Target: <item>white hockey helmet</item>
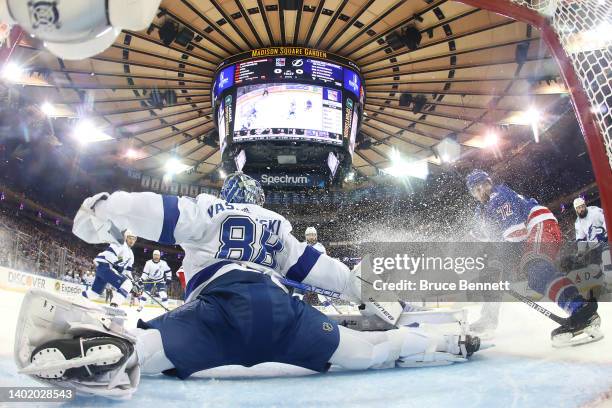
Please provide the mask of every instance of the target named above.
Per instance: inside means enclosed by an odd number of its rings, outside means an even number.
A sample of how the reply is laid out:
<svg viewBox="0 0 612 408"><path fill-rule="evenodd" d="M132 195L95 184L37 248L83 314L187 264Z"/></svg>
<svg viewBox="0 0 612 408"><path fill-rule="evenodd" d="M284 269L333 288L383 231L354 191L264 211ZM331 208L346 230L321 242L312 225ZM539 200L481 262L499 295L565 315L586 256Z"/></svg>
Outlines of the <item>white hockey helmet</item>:
<svg viewBox="0 0 612 408"><path fill-rule="evenodd" d="M112 45L123 29L138 31L148 28L156 14L161 0L48 0L42 1L32 0L28 1L20 0L0 0L0 21L10 24L18 24L24 30L33 36L42 40L46 48L56 56L68 60L79 60L91 57L104 51Z"/></svg>
<svg viewBox="0 0 612 408"><path fill-rule="evenodd" d="M574 209L577 209L579 206L586 205L586 204L585 200L581 197L578 197L574 199L573 203Z"/></svg>
<svg viewBox="0 0 612 408"><path fill-rule="evenodd" d="M312 235L317 235L317 232L315 228L313 227L307 227L305 231L305 236Z"/></svg>
<svg viewBox="0 0 612 408"><path fill-rule="evenodd" d="M137 238L137 235L132 232L131 230L127 229L124 232L124 238L127 239L128 237L132 237Z"/></svg>

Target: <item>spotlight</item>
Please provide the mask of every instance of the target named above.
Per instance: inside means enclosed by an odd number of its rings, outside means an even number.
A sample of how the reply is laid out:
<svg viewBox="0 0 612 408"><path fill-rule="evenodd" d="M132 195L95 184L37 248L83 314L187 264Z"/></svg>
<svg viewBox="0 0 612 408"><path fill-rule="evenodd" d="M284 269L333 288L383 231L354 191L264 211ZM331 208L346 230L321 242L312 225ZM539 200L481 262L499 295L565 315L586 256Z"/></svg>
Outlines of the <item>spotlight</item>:
<svg viewBox="0 0 612 408"><path fill-rule="evenodd" d="M402 35L402 39L405 46L409 49L413 51L419 48L422 37L420 30L416 26L412 25L409 25L403 29Z"/></svg>
<svg viewBox="0 0 612 408"><path fill-rule="evenodd" d="M399 102L399 106L408 107L412 102L412 94L407 93L403 93L400 95Z"/></svg>
<svg viewBox="0 0 612 408"><path fill-rule="evenodd" d="M40 109L46 116L50 117L55 116L56 112L55 108L54 107L51 103L47 102L45 102L41 105Z"/></svg>
<svg viewBox="0 0 612 408"><path fill-rule="evenodd" d="M2 71L2 78L9 81L16 82L22 77L24 72L22 67L12 62L8 62L5 66Z"/></svg>
<svg viewBox="0 0 612 408"><path fill-rule="evenodd" d="M532 106L525 113L525 117L529 124L536 124L540 121L541 114L536 108Z"/></svg>
<svg viewBox="0 0 612 408"><path fill-rule="evenodd" d="M493 147L497 145L498 141L498 137L497 133L491 130L486 133L484 140L484 145L487 147Z"/></svg>
<svg viewBox="0 0 612 408"><path fill-rule="evenodd" d="M303 0L280 0L279 3L282 9L288 11L298 11L303 5Z"/></svg>
<svg viewBox="0 0 612 408"><path fill-rule="evenodd" d="M178 24L168 18L159 29L158 32L160 39L164 44L164 45L169 46L176 38L178 34Z"/></svg>
<svg viewBox="0 0 612 408"><path fill-rule="evenodd" d="M105 133L101 130L96 127L90 120L86 119L81 119L74 128L72 136L82 145L90 143L104 141L114 139Z"/></svg>
<svg viewBox="0 0 612 408"><path fill-rule="evenodd" d="M525 113L527 121L531 126L533 134L534 139L536 143L539 143L539 123L541 115L539 111L533 107L530 107Z"/></svg>
<svg viewBox="0 0 612 408"><path fill-rule="evenodd" d="M131 148L127 149L124 155L124 157L131 160L136 159L140 156L140 153L137 151Z"/></svg>
<svg viewBox="0 0 612 408"><path fill-rule="evenodd" d="M461 154L461 147L459 143L452 137L448 136L435 146L434 150L440 158L441 162L446 163L451 163L456 161L460 158Z"/></svg>
<svg viewBox="0 0 612 408"><path fill-rule="evenodd" d="M525 63L527 59L529 47L529 42L518 43L517 45L515 53L515 57L517 64L521 65Z"/></svg>
<svg viewBox="0 0 612 408"><path fill-rule="evenodd" d="M427 98L424 95L420 94L414 98L413 103L413 107L412 111L415 115L421 112L427 102Z"/></svg>
<svg viewBox="0 0 612 408"><path fill-rule="evenodd" d="M412 161L405 161L400 155L398 151L394 149L390 156L392 165L386 169L382 169L383 172L392 176L400 178L405 177L413 177L421 179L426 179L428 175L428 165L426 160Z"/></svg>
<svg viewBox="0 0 612 408"><path fill-rule="evenodd" d="M185 27L184 26L176 36L175 42L180 45L184 47L188 47L187 46L193 39L195 35L194 32L189 29Z"/></svg>
<svg viewBox="0 0 612 408"><path fill-rule="evenodd" d="M171 158L166 162L165 166L166 174L170 176L183 172L189 168L190 166L186 165L182 163L177 159L175 158Z"/></svg>

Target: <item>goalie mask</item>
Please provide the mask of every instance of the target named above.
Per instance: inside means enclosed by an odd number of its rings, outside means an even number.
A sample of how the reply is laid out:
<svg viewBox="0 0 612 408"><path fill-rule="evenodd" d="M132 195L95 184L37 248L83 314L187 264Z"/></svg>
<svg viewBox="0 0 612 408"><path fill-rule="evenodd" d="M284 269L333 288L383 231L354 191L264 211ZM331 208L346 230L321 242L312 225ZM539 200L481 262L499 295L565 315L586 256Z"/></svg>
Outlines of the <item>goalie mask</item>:
<svg viewBox="0 0 612 408"><path fill-rule="evenodd" d="M43 1L29 0L0 0L0 21L10 24L18 24L28 33L43 41L46 48L59 58L70 60L81 60L98 54L104 51L112 45L123 29L137 31L148 28L156 14L161 0L49 0Z"/></svg>
<svg viewBox="0 0 612 408"><path fill-rule="evenodd" d="M241 172L235 172L227 176L220 193L220 197L229 203L234 203L264 205L265 200L265 195L260 183L256 180Z"/></svg>

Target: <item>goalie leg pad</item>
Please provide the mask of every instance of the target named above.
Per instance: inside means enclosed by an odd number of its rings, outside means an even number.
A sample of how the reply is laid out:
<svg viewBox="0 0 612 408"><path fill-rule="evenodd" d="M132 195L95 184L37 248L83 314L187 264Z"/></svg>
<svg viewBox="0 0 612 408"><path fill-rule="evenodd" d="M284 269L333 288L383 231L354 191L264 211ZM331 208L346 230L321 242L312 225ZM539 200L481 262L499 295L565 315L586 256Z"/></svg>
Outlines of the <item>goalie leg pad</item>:
<svg viewBox="0 0 612 408"><path fill-rule="evenodd" d="M93 352L89 354L86 339L83 355L73 361L71 356L75 353L64 354L58 346L48 342L63 340L74 340L75 338L112 337L123 339L132 344L137 340L123 326L125 315L114 309L101 307L83 298L66 299L52 293L37 289L31 289L24 297L18 319L14 345L14 359L19 370L35 379L49 385L75 389L79 394L102 395L112 398L129 398L138 387L140 376L140 370L138 364L127 368L127 359L118 355L116 349L107 349L108 354ZM119 363L120 367L103 373L85 381L74 378L42 378L35 373L64 370L81 366L85 364L96 365L115 360L118 356L120 359L111 364ZM47 360L41 356L34 358L42 350L51 350L43 354L50 354L52 349L58 349L65 360L61 363L61 358Z"/></svg>

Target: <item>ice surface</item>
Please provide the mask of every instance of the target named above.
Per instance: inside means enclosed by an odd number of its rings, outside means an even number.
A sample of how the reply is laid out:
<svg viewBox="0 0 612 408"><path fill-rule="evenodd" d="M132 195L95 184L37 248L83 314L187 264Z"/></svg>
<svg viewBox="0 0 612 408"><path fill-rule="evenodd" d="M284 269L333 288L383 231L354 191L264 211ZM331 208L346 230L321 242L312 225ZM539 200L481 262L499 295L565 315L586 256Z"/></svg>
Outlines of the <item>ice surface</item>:
<svg viewBox="0 0 612 408"><path fill-rule="evenodd" d="M279 364L266 364L248 369L240 367L225 367L207 371L185 381L159 376L143 378L139 390L131 401L111 401L99 398L79 398L66 406L71 406L154 407L168 406L191 407L277 406L384 407L394 406L409 407L550 407L610 406L610 393L612 386L612 303L601 304L600 309L606 338L599 342L568 349L554 349L550 346L549 335L555 324L522 304L503 304L495 347L479 353L468 363L444 367L412 369L400 369L347 373L310 374L307 370ZM0 386L19 385L36 385L35 381L17 374L12 355L14 330L22 294L0 290L0 313L4 327L0 332ZM160 313L160 309L146 308L139 316L147 318ZM129 313L133 322L139 315L132 308Z"/></svg>

